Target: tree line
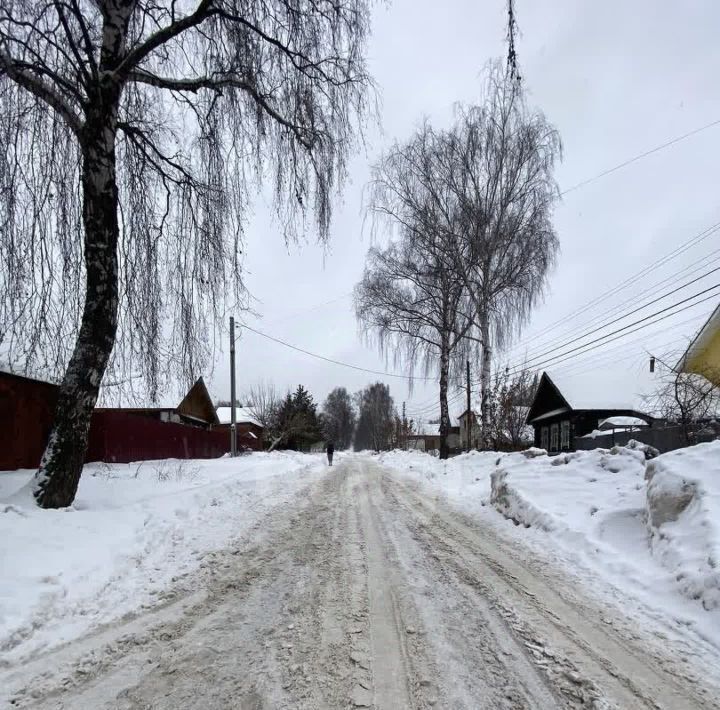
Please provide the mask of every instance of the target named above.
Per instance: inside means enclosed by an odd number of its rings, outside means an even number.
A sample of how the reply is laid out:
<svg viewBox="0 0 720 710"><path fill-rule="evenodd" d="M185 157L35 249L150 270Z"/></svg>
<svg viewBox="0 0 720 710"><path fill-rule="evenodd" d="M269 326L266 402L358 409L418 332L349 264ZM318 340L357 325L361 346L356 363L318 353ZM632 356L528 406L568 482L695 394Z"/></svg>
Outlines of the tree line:
<svg viewBox="0 0 720 710"><path fill-rule="evenodd" d="M405 420L399 415L388 385L376 382L353 394L344 387L336 387L327 396L320 409L306 388L300 384L294 391L280 395L271 383L263 382L250 387L240 398L239 402L256 418L263 428L264 445L268 450L285 449L306 451L319 444L332 441L338 450L348 449L381 451L398 447L406 441L413 428L413 421ZM229 401L217 404L230 405Z"/></svg>

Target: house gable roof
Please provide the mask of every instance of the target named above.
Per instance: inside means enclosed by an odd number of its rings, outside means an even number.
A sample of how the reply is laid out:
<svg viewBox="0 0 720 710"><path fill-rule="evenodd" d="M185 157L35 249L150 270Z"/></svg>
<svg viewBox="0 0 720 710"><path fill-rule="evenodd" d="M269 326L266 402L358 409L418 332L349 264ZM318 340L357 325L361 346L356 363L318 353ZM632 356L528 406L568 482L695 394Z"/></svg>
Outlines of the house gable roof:
<svg viewBox="0 0 720 710"><path fill-rule="evenodd" d="M202 377L200 377L191 388L177 407L176 410L178 414L203 421L212 424L220 424L217 414L206 386Z"/></svg>
<svg viewBox="0 0 720 710"><path fill-rule="evenodd" d="M250 424L262 428L262 425L249 407L235 407L236 420L236 424ZM231 407L227 406L221 406L217 408L217 415L221 424L230 424L232 411Z"/></svg>
<svg viewBox="0 0 720 710"><path fill-rule="evenodd" d="M567 411L592 411L603 412L610 417L611 413L651 418L635 409L631 398L620 388L613 392L612 386L608 387L608 391L601 397L594 398L587 395L581 382L555 374L551 375L546 370L542 376L532 404L528 412L526 422L530 424L539 419L557 415Z"/></svg>
<svg viewBox="0 0 720 710"><path fill-rule="evenodd" d="M572 409L571 405L563 395L550 377L547 372L543 372L536 392L531 405L528 411L526 421L528 424L540 417L549 413L560 413L564 411L568 411Z"/></svg>

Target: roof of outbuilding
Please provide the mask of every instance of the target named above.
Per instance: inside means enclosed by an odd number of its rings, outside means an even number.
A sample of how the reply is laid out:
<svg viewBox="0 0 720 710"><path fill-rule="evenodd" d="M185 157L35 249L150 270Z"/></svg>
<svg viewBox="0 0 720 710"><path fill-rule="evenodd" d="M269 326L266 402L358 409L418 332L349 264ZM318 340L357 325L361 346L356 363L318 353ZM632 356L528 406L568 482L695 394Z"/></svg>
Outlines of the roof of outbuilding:
<svg viewBox="0 0 720 710"><path fill-rule="evenodd" d="M236 423L241 424L252 424L262 428L262 425L249 407L235 407L236 417ZM231 423L232 408L228 406L222 406L217 408L217 415L221 424L227 424Z"/></svg>

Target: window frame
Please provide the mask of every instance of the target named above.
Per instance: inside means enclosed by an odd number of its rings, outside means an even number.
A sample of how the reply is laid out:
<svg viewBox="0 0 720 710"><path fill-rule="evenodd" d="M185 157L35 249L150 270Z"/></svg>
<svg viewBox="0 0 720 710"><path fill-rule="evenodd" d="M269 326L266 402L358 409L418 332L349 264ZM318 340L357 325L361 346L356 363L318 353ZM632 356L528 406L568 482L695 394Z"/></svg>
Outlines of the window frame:
<svg viewBox="0 0 720 710"><path fill-rule="evenodd" d="M563 420L560 424L560 449L570 449L570 420Z"/></svg>
<svg viewBox="0 0 720 710"><path fill-rule="evenodd" d="M542 426L540 430L540 446L542 449L549 450L549 430L548 426Z"/></svg>
<svg viewBox="0 0 720 710"><path fill-rule="evenodd" d="M550 451L553 452L559 451L559 432L560 428L559 423L556 422L550 425Z"/></svg>

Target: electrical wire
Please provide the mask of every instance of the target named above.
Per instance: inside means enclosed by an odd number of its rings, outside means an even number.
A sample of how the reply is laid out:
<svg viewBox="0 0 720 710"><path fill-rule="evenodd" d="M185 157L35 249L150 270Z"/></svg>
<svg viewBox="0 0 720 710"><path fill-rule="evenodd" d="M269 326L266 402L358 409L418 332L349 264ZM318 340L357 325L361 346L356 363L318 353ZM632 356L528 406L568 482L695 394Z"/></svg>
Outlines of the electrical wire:
<svg viewBox="0 0 720 710"><path fill-rule="evenodd" d="M536 334L525 339L525 344L535 341L558 326L587 311L595 305L618 293L637 281L651 271L656 269L703 241L720 229L720 222L717 222L680 245L673 250L627 278L619 284L598 296L587 303L551 324Z"/></svg>
<svg viewBox="0 0 720 710"><path fill-rule="evenodd" d="M619 317L605 323L567 342L560 346L555 347L526 359L524 363L526 365L531 364L533 360L536 360L574 343L584 339L646 309L651 304L645 304L626 313ZM720 282L671 305L647 317L653 317L706 293L707 293L720 287ZM702 276L694 279L681 286L674 289L664 294L655 301L660 301L678 292L715 272L720 271L720 267L716 267ZM643 318L608 334L608 336L637 324L647 318Z"/></svg>
<svg viewBox="0 0 720 710"><path fill-rule="evenodd" d="M649 299L657 295L661 288L670 282L670 286L677 283L681 274L688 276L692 275L709 265L713 265L720 262L720 248L716 250L650 286L638 293L635 298L641 298L645 297ZM583 329L594 325L603 319L616 314L626 307L627 303L621 302L612 308L598 315L587 322L565 331L560 335L543 340L523 356L526 358L531 357L538 352L540 348L545 347L549 344L555 342L559 339L565 339L574 335ZM519 352L526 343L522 342L510 349L508 355Z"/></svg>
<svg viewBox="0 0 720 710"><path fill-rule="evenodd" d="M580 349L588 347L581 354L588 352L602 346L606 342L612 342L622 338L634 332L641 330L710 300L714 300L718 294L713 294L701 300L686 306L672 313L668 313L660 318L650 323L646 323L633 330L626 333L620 333L633 325L635 325L666 311L666 309L657 312L613 332L605 335L595 340L563 353L559 353L546 361L534 364L531 369L539 369L550 366L550 362L554 366L574 357L571 353ZM523 367L510 372L510 374L517 374ZM673 308L680 304L675 304L669 308ZM720 283L713 288L720 288ZM570 358L564 357L570 354ZM611 335L615 335L615 337L610 338Z"/></svg>
<svg viewBox="0 0 720 710"><path fill-rule="evenodd" d="M437 378L425 377L416 377L394 373L390 373L382 371L378 371L354 365L320 355L291 344L283 340L270 335L244 324L239 326L271 341L320 360L351 369L377 375L408 380L416 380L433 381Z"/></svg>
<svg viewBox="0 0 720 710"><path fill-rule="evenodd" d="M651 149L622 162L592 177L582 181L561 192L560 195L563 196L625 167L651 155L711 128L720 125L720 119L712 122L668 141Z"/></svg>

